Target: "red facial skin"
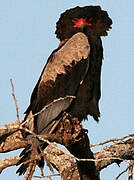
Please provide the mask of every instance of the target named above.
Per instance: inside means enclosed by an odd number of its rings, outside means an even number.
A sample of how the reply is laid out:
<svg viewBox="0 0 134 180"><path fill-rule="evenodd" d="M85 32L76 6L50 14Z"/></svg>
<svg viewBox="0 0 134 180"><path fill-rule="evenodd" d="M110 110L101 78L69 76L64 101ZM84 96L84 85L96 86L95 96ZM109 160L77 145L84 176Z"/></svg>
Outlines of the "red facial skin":
<svg viewBox="0 0 134 180"><path fill-rule="evenodd" d="M74 26L72 27L78 28L82 28L84 25L84 27L87 26L91 26L92 25L90 21L92 20L92 18L88 19L90 18L75 18L73 19L72 20L73 24L74 22Z"/></svg>
<svg viewBox="0 0 134 180"><path fill-rule="evenodd" d="M74 23L73 27L76 28L82 28L86 26L92 26L91 22L92 18L75 18L73 19L72 20L73 24ZM65 38L67 39L61 41L58 47L58 48L62 46L65 42L69 40L69 38Z"/></svg>

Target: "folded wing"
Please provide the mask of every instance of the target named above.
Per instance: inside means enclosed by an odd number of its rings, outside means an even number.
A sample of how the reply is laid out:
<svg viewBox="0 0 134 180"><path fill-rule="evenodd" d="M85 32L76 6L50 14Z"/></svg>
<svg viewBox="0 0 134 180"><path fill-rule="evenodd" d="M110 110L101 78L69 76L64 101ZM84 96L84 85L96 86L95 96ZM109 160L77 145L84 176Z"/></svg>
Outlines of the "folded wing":
<svg viewBox="0 0 134 180"><path fill-rule="evenodd" d="M69 40L60 48L54 51L49 58L47 63L35 88L32 94L31 101L30 105L26 112L26 118L31 110L33 114L39 113L34 117L34 119L36 126L36 130L38 134L41 134L45 129L60 113L65 111L71 104L76 95L78 89L86 75L89 65L89 60L90 46L87 37L82 33L80 32L76 34Z"/></svg>

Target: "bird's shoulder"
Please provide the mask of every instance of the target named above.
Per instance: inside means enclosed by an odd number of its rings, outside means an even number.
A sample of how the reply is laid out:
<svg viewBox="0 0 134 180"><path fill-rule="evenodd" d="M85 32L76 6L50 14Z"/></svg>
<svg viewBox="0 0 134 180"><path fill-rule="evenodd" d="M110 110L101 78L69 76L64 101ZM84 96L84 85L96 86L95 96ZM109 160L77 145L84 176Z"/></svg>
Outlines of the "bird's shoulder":
<svg viewBox="0 0 134 180"><path fill-rule="evenodd" d="M61 57L68 61L68 63L73 59L77 61L78 61L83 57L85 59L87 58L89 54L90 48L89 42L87 37L84 33L80 32L79 32L75 34L74 34L60 49L52 54L55 56Z"/></svg>
<svg viewBox="0 0 134 180"><path fill-rule="evenodd" d="M88 63L88 58L90 51L90 46L88 40L88 39L84 33L78 32L69 39L63 46L59 48L54 50L49 57L46 64L36 85L32 93L31 98L30 105L26 112L26 115L29 111L29 109L34 109L35 105L45 99L46 96L51 93L51 98L49 98L50 102L51 102L53 98L52 94L54 94L50 91L55 91L55 89L58 85L59 79L57 82L56 79L62 76L63 78L61 79L64 79L64 74L66 77L67 70L66 72L67 68L65 67L69 67L69 69L73 69L74 66L79 68L75 68L74 72L75 78L78 70L76 69L79 69L79 77L77 74L77 84L78 86L79 82L83 76L84 70L86 67ZM73 73L69 81L72 85L72 79ZM73 84L77 87L74 81L73 80ZM47 103L46 99L45 102ZM62 94L58 95L61 96L61 95Z"/></svg>
<svg viewBox="0 0 134 180"><path fill-rule="evenodd" d="M41 81L39 82L46 82L52 80L50 81L55 81L57 74L64 74L66 73L65 68L66 67L68 66L71 67L79 62L83 59L87 59L89 55L90 51L90 44L89 44L87 36L83 33L81 32L79 32L74 35L60 48L53 52L48 60L47 64L44 69L41 77Z"/></svg>

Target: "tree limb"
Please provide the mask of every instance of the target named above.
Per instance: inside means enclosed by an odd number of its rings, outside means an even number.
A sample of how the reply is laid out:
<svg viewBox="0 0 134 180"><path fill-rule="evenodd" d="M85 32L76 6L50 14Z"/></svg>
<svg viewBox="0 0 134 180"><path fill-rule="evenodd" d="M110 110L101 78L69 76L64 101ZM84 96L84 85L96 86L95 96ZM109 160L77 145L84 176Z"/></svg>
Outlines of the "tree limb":
<svg viewBox="0 0 134 180"><path fill-rule="evenodd" d="M115 163L119 164L122 161L129 160L133 160L134 158L134 138L131 138L123 143L119 143L109 146L106 147L94 154L95 159L97 160L102 159L101 161L97 161L96 164L96 166L99 171L107 167L107 166L113 164L111 163Z"/></svg>
<svg viewBox="0 0 134 180"><path fill-rule="evenodd" d="M134 160L134 138L129 138L129 139L123 142L117 143L110 146L108 146L99 151L95 153L94 154L95 159L84 159L87 161L95 161L96 168L100 171L108 166L113 163L119 163L124 160L124 161L129 160ZM71 155L64 150L61 149L52 143L44 150L46 157L54 166L59 172L62 178L64 175L64 180L65 178L66 177L71 176L72 179L75 179L77 173L78 176L78 170L77 165L75 160L80 161L82 161L78 158L76 158ZM8 133L10 134L11 132L11 135L6 138L4 142L1 143L0 148L0 152L3 153L10 151L11 151L25 147L28 143L23 138L20 131L16 131L19 126L21 122L16 121L16 122L11 123L2 127L0 127L0 135L3 136ZM16 157L10 157L0 161L0 172L7 167L15 165L18 161L20 157L18 156L14 156Z"/></svg>
<svg viewBox="0 0 134 180"><path fill-rule="evenodd" d="M16 165L20 158L19 156L13 156L15 157L10 157L0 160L0 174L5 168Z"/></svg>

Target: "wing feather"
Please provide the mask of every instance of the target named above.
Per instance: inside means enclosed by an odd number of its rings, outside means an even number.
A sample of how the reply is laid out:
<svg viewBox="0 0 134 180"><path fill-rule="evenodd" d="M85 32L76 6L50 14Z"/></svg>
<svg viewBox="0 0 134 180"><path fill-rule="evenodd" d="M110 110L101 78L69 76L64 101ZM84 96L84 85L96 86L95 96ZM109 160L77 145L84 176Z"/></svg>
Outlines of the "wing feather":
<svg viewBox="0 0 134 180"><path fill-rule="evenodd" d="M67 96L64 98L60 98L55 100L51 103L44 107L41 111L42 112L39 112L37 124L38 128L38 133L40 134L43 130L44 129L46 128L45 125L42 126L42 124L47 124L46 125L46 126L54 119L63 111L66 110L71 103L72 101L75 97L73 96ZM44 123L44 119L45 119L45 123Z"/></svg>
<svg viewBox="0 0 134 180"><path fill-rule="evenodd" d="M75 34L60 50L54 53L53 57L50 62L49 62L44 70L44 71L41 78L40 85L42 81L45 82L49 81L50 80L55 81L58 73L59 74L66 73L65 68L65 66L72 66L72 61L75 63L79 62L82 58L85 59L87 59L89 54L90 48L89 43L87 38L83 33L79 32L80 33Z"/></svg>
<svg viewBox="0 0 134 180"><path fill-rule="evenodd" d="M56 51L55 51L51 55L46 65L36 86L33 92L31 100L31 104L26 112L28 114L31 110L33 114L35 114L41 111L36 117L35 115L34 121L36 121L37 131L39 133L41 133L47 125L51 123L53 119L55 119L61 112L66 110L70 105L73 100L73 98L67 98L70 97L75 96L77 90L84 78L88 69L89 64L89 60L90 46L87 38L83 33L79 32L79 33L75 34L71 39L66 42L66 44ZM45 112L41 110L46 107Z"/></svg>

